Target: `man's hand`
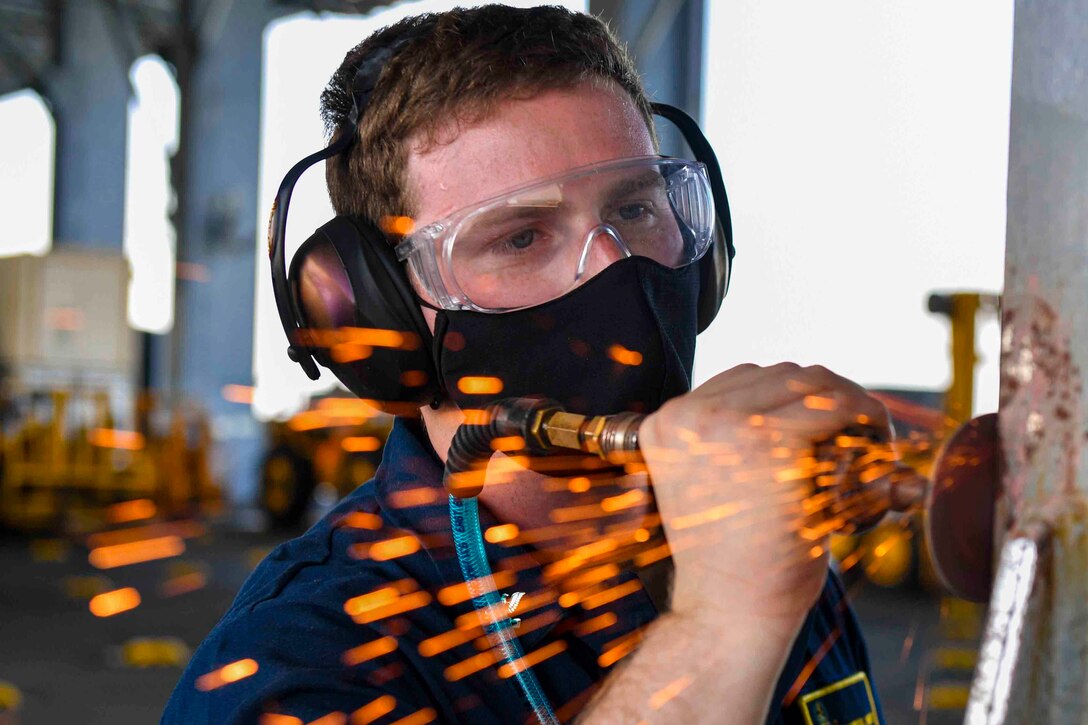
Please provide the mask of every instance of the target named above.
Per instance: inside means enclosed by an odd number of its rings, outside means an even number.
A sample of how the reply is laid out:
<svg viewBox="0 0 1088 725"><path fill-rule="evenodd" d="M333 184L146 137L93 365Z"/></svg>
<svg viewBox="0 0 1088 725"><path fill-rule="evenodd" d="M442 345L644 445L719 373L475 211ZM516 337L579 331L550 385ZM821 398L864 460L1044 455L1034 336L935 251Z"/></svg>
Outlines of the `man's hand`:
<svg viewBox="0 0 1088 725"><path fill-rule="evenodd" d="M813 497L813 480L820 470L815 454L817 444L852 426L864 425L890 441L892 434L886 408L860 386L821 367L801 367L791 362L768 367L744 364L716 376L691 393L671 401L645 421L639 433L662 520L674 554L675 576L673 611L682 616L727 616L750 620L762 627L796 631L821 591L827 566L826 527L830 496Z"/></svg>
<svg viewBox="0 0 1088 725"><path fill-rule="evenodd" d="M771 695L803 620L818 598L827 574L828 548L825 541L837 517L835 492L816 487L815 481L837 467L817 453L845 429L863 426L876 441L890 444L892 432L886 408L859 386L822 368L785 363L769 367L741 365L719 375L648 417L640 428L640 442L676 568L671 611L652 625L639 651L608 682L584 722L761 722L766 716ZM676 693L663 702L661 693Z"/></svg>

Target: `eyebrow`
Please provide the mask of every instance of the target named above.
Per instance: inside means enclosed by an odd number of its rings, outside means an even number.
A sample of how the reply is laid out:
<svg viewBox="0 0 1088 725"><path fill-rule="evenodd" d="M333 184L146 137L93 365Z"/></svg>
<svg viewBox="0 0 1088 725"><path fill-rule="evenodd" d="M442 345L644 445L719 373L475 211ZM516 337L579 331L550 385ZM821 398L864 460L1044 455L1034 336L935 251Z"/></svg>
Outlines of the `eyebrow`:
<svg viewBox="0 0 1088 725"><path fill-rule="evenodd" d="M603 195L605 199L612 201L653 186L665 188L665 180L657 170L647 169L638 174L619 179L608 187Z"/></svg>
<svg viewBox="0 0 1088 725"><path fill-rule="evenodd" d="M477 234L482 233L487 234L499 228L521 220L539 218L543 212L559 207L554 204L535 206L519 206L499 207L488 214L481 220L471 225L471 234Z"/></svg>

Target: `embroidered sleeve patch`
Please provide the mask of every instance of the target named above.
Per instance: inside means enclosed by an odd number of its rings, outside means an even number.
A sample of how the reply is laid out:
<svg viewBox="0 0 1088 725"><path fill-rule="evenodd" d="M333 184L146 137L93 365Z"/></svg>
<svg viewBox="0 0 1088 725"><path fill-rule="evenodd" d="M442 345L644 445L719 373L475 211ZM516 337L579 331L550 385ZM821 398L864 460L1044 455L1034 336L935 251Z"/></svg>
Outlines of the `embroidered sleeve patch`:
<svg viewBox="0 0 1088 725"><path fill-rule="evenodd" d="M869 681L865 672L859 672L816 691L804 695L799 698L799 705L804 715L806 725L881 725L878 718L875 701Z"/></svg>

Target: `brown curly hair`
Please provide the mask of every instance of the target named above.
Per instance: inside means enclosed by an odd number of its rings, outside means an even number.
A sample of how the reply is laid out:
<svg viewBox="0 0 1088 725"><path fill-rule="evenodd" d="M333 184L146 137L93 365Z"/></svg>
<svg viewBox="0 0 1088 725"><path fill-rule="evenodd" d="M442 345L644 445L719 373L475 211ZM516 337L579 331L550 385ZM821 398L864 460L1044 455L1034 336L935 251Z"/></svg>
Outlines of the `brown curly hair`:
<svg viewBox="0 0 1088 725"><path fill-rule="evenodd" d="M353 103L351 89L357 68L369 55L403 41L386 63L354 131L359 136L347 152L326 161L326 179L331 202L337 214L359 216L378 224L386 217L413 215L416 204L406 193L407 140L420 133L425 143L434 143L436 132L450 123L471 123L485 118L499 102L512 98L528 98L547 90L572 87L587 81L611 80L630 94L657 143L649 102L631 57L609 28L596 17L553 6L519 9L501 5L487 6L414 16L381 29L350 50L321 95L321 110L330 145L346 132Z"/></svg>

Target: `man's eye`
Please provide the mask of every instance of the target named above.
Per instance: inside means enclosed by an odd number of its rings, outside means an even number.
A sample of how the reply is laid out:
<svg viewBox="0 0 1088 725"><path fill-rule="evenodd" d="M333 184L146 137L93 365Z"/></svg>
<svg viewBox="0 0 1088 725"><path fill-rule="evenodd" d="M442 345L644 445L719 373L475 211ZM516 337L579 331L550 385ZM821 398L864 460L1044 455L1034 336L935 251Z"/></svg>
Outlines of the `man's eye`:
<svg viewBox="0 0 1088 725"><path fill-rule="evenodd" d="M643 203L629 203L621 206L617 208L617 216L623 221L629 222L637 220L645 216L649 215L651 210Z"/></svg>
<svg viewBox="0 0 1088 725"><path fill-rule="evenodd" d="M526 249L532 245L535 239L535 232L531 229L525 229L509 236L505 239L501 245L503 249L514 251L521 251Z"/></svg>

